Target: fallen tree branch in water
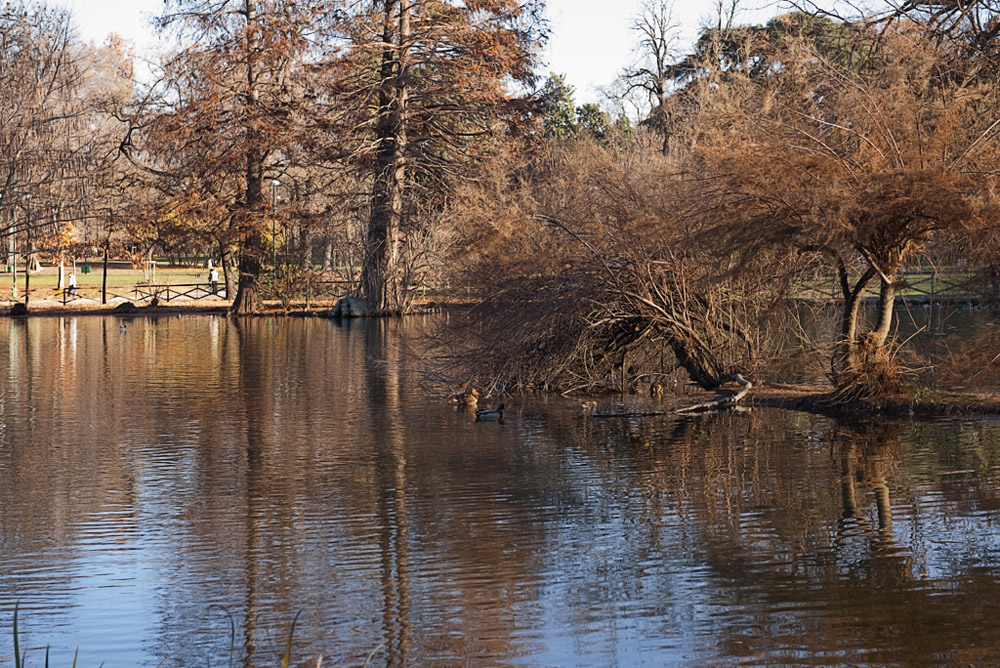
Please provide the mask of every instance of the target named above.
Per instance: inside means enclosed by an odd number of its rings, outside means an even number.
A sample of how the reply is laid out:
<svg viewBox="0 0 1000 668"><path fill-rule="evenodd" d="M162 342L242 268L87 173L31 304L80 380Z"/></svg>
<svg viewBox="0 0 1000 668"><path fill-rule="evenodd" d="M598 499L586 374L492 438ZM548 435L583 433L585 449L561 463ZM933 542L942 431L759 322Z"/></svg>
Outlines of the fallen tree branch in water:
<svg viewBox="0 0 1000 668"><path fill-rule="evenodd" d="M682 413L718 409L734 406L746 396L754 385L749 381L745 379L739 374L736 374L729 379L736 382L742 386L741 390L733 395L718 398L711 401L678 409L674 412Z"/></svg>
<svg viewBox="0 0 1000 668"><path fill-rule="evenodd" d="M663 411L634 411L626 410L598 411L598 401L586 401L581 404L581 415L586 418L625 418L655 416L661 416L667 413Z"/></svg>
<svg viewBox="0 0 1000 668"><path fill-rule="evenodd" d="M667 414L663 411L623 411L619 412L597 412L585 414L585 417L600 418L628 418L637 417L660 416Z"/></svg>

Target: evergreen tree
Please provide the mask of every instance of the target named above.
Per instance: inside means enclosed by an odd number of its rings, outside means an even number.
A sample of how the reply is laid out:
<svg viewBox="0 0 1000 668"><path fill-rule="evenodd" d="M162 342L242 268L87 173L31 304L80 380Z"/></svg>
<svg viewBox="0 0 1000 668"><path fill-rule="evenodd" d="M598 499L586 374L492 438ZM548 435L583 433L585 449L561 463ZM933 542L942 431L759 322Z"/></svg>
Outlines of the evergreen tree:
<svg viewBox="0 0 1000 668"><path fill-rule="evenodd" d="M539 98L544 119L544 129L547 137L565 140L575 138L577 134L577 127L575 114L574 87L566 82L566 76L562 74L551 73L539 92Z"/></svg>

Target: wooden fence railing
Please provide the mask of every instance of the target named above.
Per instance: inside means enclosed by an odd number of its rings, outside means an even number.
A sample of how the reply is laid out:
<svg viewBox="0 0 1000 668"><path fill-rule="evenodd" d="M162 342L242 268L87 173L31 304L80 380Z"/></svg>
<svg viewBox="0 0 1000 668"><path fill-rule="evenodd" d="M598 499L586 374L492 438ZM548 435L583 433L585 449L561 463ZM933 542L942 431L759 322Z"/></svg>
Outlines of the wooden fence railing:
<svg viewBox="0 0 1000 668"><path fill-rule="evenodd" d="M109 286L106 291L106 297L108 301L120 298L135 302L149 302L155 298L162 302L167 302L174 299L182 298L197 300L215 296L226 298L225 286L220 284L217 292L213 292L210 284L204 283L182 284L156 284L144 283L131 286ZM60 289L48 287L42 288L32 288L26 294L23 288L19 291L23 300L26 295L30 304L31 298L58 301L65 305L84 299L101 302L104 293L101 286L89 285L79 285L75 289L67 288Z"/></svg>
<svg viewBox="0 0 1000 668"><path fill-rule="evenodd" d="M982 296L996 290L983 278L984 274L967 271L943 272L927 271L905 273L898 276L897 296L905 298L927 299L931 301L944 298L960 298ZM800 279L794 283L793 292L796 298L815 300L838 299L842 297L841 290L838 280L835 276L817 276L809 279ZM879 287L877 278L868 287L866 296L878 296Z"/></svg>
<svg viewBox="0 0 1000 668"><path fill-rule="evenodd" d="M213 292L211 284L202 283L184 284L160 284L144 283L135 285L132 291L133 295L133 301L151 301L155 299L164 302L168 302L172 299L184 298L194 300L203 299L209 297L226 297L226 287L220 283L217 290Z"/></svg>
<svg viewBox="0 0 1000 668"><path fill-rule="evenodd" d="M200 300L213 297L227 299L225 284L220 283L214 293L210 283L140 283L130 286L109 286L106 293L107 301L119 298L138 303L149 303L155 298L162 304L177 299ZM335 299L344 296L349 290L352 282L339 280L310 280L306 279L289 284L267 286L263 287L266 298L282 300L304 301L308 304L318 300ZM102 301L102 287L93 285L79 285L76 289L30 288L29 299L57 300L65 305L83 299ZM22 300L25 294L22 287L20 291Z"/></svg>
<svg viewBox="0 0 1000 668"><path fill-rule="evenodd" d="M316 301L327 300L335 300L348 294L353 283L345 280L318 280L308 276L297 277L293 280L283 279L265 291L265 297L285 302L301 302L308 306Z"/></svg>

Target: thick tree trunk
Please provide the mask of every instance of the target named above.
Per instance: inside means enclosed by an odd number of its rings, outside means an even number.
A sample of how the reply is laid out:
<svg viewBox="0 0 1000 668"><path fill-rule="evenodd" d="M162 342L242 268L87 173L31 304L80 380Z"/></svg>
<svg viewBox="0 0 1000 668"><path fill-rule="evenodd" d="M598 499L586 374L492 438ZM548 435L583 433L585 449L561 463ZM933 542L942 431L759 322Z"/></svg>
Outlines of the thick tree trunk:
<svg viewBox="0 0 1000 668"><path fill-rule="evenodd" d="M669 343L680 365L684 368L691 380L706 390L713 390L719 387L727 378L712 352L707 350L698 342L675 334L669 337Z"/></svg>
<svg viewBox="0 0 1000 668"><path fill-rule="evenodd" d="M383 48L381 67L382 84L379 93L378 118L376 128L377 142L371 211L367 230L361 281L363 295L373 313L397 310L400 305L397 269L399 252L398 241L401 223L406 172L404 157L407 139L404 117L407 103L408 43L410 32L410 0L384 0ZM398 37L393 18L393 10L398 3L399 10Z"/></svg>
<svg viewBox="0 0 1000 668"><path fill-rule="evenodd" d="M240 255L238 268L239 278L236 295L229 313L235 315L243 315L261 311L263 306L263 300L260 292L259 277L261 270L259 243L257 243L257 252L244 250Z"/></svg>
<svg viewBox="0 0 1000 668"><path fill-rule="evenodd" d="M857 324L845 322L844 356L838 369L835 358L832 378L837 388L836 395L840 400L849 401L880 396L898 389L898 371L891 361L886 346L892 324L895 293L895 271L883 273L872 268L862 278L852 295L852 299L845 307L845 312L856 322L861 290L869 275L875 273L880 274L880 297L876 323L870 331L862 335Z"/></svg>
<svg viewBox="0 0 1000 668"><path fill-rule="evenodd" d="M382 172L377 174L371 214L367 231L361 282L364 297L372 311L381 312L392 310L396 306L397 280L399 215L401 210L401 184L394 174L396 170L390 157L389 164L385 165L387 154L380 150L380 156L377 161L382 167Z"/></svg>
<svg viewBox="0 0 1000 668"><path fill-rule="evenodd" d="M242 214L245 218L242 222L246 235L241 245L239 259L239 282L230 312L233 316L258 312L263 305L259 284L262 265L261 256L263 248L259 228L259 217L263 204L262 186L263 182L263 154L258 146L259 132L257 118L259 102L257 57L260 46L257 7L257 0L245 0L244 8L247 27L246 35L247 45L247 80L246 113L250 148L246 151L246 180L245 205Z"/></svg>

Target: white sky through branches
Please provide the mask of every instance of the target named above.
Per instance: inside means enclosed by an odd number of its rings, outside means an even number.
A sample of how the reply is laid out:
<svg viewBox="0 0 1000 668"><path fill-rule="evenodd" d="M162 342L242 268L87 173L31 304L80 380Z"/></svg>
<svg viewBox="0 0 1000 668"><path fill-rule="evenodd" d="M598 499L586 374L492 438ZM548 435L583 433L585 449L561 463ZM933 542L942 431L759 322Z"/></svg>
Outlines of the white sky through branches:
<svg viewBox="0 0 1000 668"><path fill-rule="evenodd" d="M600 97L596 88L610 84L623 68L634 63L636 58L633 48L638 38L632 26L642 7L642 0L547 0L547 11L551 32L543 72L566 73L568 81L576 88L577 102L598 102ZM692 46L700 26L712 22L715 0L673 0L674 18L679 27L680 42L677 47L684 52ZM778 13L776 3L763 0L742 0L741 5L747 10L737 15L737 22L765 22Z"/></svg>
<svg viewBox="0 0 1000 668"><path fill-rule="evenodd" d="M623 68L635 60L632 48L637 38L631 26L641 7L641 0L546 0L551 32L540 73L544 75L551 71L564 74L575 88L577 102L598 102L600 97L597 87L609 84ZM155 47L156 40L148 19L163 10L163 0L50 0L50 4L65 7L73 12L81 37L101 43L113 31L135 43L140 54ZM674 0L674 12L683 37L682 48L689 47L697 33L698 27L712 16L714 0ZM774 4L759 0L744 0L743 4L749 9L738 17L743 21L763 22L777 13Z"/></svg>

